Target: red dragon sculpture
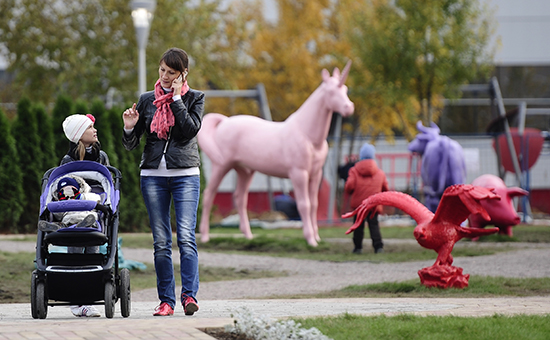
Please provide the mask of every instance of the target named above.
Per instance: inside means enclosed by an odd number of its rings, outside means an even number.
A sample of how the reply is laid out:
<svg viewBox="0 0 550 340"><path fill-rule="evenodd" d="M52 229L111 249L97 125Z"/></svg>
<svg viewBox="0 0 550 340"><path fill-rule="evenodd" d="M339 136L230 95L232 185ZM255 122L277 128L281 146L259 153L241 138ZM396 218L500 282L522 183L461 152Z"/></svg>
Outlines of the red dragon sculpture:
<svg viewBox="0 0 550 340"><path fill-rule="evenodd" d="M395 207L410 215L418 223L414 230L414 235L417 241L422 247L435 250L439 254L433 266L421 269L418 273L422 284L428 287L452 288L464 288L468 286L469 274L462 274L462 268L452 266L453 260L451 253L456 242L465 237L471 238L498 232L498 228L487 229L462 227L461 223L465 221L470 214L477 213L489 221L490 217L480 203L483 199L500 200L500 196L493 193L490 189L464 184L457 184L449 187L445 191L435 213L433 213L417 200L411 196L403 193L394 191L382 192L371 196L363 201L361 205L353 211L342 215L343 218L349 218L357 214L356 223L346 231L347 235L357 228L364 218L379 205L387 205Z"/></svg>

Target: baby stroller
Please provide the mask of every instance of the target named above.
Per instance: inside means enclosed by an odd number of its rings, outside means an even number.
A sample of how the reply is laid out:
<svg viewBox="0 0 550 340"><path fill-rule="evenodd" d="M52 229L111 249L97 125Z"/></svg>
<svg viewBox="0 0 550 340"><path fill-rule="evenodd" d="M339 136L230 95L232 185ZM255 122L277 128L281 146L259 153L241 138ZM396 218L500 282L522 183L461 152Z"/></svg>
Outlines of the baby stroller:
<svg viewBox="0 0 550 340"><path fill-rule="evenodd" d="M56 223L56 214L71 211L88 211L96 209L99 219L97 228L82 228L71 226L48 232L38 230L36 250L36 270L33 271L31 281L31 313L33 318L46 319L48 306L69 305L93 305L104 304L106 318L113 318L115 305L120 297L121 316L126 317L130 316L130 278L128 269L118 270L118 240L120 184L121 174L119 170L111 166L104 166L97 162L85 161L74 161L49 170L43 175L39 219ZM57 201L53 200L59 179L70 174L80 176L89 184L93 191L102 197L102 204L95 201L77 199ZM93 254L81 253L68 253L66 247L88 247L90 246L102 246L103 250ZM111 171L114 175L113 183Z"/></svg>

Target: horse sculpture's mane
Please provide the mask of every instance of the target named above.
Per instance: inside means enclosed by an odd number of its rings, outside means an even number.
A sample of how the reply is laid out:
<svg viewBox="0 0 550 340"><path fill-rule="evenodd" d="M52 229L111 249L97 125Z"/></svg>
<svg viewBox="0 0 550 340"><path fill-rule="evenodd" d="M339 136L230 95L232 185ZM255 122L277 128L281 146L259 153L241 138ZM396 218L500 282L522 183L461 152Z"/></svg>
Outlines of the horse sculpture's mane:
<svg viewBox="0 0 550 340"><path fill-rule="evenodd" d="M200 227L201 240L206 243L209 239L209 216L216 190L224 176L233 168L237 173L237 186L234 193L234 201L240 217L240 228L247 238L252 238L246 210L248 191L254 172L258 171L271 176L289 178L292 182L299 212L303 223L304 236L310 245L316 246L319 239L316 216L318 203L317 196L322 175L322 169L328 150L327 138L332 112L338 112L344 116L352 115L354 106L347 96L347 88L344 84L351 66L349 61L342 73L336 68L331 76L327 70L322 71L323 82L301 106L285 122L271 122L253 116L243 115L228 117L215 113L210 113L204 116L202 127L198 135L199 146L212 162L212 172L203 195L203 208Z"/></svg>

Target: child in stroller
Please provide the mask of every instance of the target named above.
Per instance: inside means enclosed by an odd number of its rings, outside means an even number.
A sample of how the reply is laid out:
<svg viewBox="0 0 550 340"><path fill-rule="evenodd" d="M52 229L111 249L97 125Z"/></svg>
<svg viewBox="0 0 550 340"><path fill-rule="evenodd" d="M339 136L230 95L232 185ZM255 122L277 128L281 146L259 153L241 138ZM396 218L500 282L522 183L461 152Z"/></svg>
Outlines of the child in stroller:
<svg viewBox="0 0 550 340"><path fill-rule="evenodd" d="M101 196L95 193L91 192L91 188L82 177L74 175L70 175L59 180L57 187L57 192L52 199L59 201L74 199L79 199L95 201L102 204ZM44 231L44 232L55 231L61 228L65 228L73 225L77 228L88 227L100 227L97 223L98 215L96 211L69 211L62 213L57 213L57 218L62 220L59 222L49 222L41 219L38 223L38 229Z"/></svg>

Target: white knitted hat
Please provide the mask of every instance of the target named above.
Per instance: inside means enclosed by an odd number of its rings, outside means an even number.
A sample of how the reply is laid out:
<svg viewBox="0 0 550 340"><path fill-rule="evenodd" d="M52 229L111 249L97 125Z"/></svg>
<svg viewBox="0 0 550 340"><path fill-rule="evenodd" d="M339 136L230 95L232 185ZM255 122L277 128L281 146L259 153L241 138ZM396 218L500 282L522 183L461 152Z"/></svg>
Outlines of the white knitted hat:
<svg viewBox="0 0 550 340"><path fill-rule="evenodd" d="M64 121L62 125L63 126L63 130L67 138L74 143L78 143L83 134L86 130L93 122L90 118L85 115L79 114L75 114L67 117Z"/></svg>

